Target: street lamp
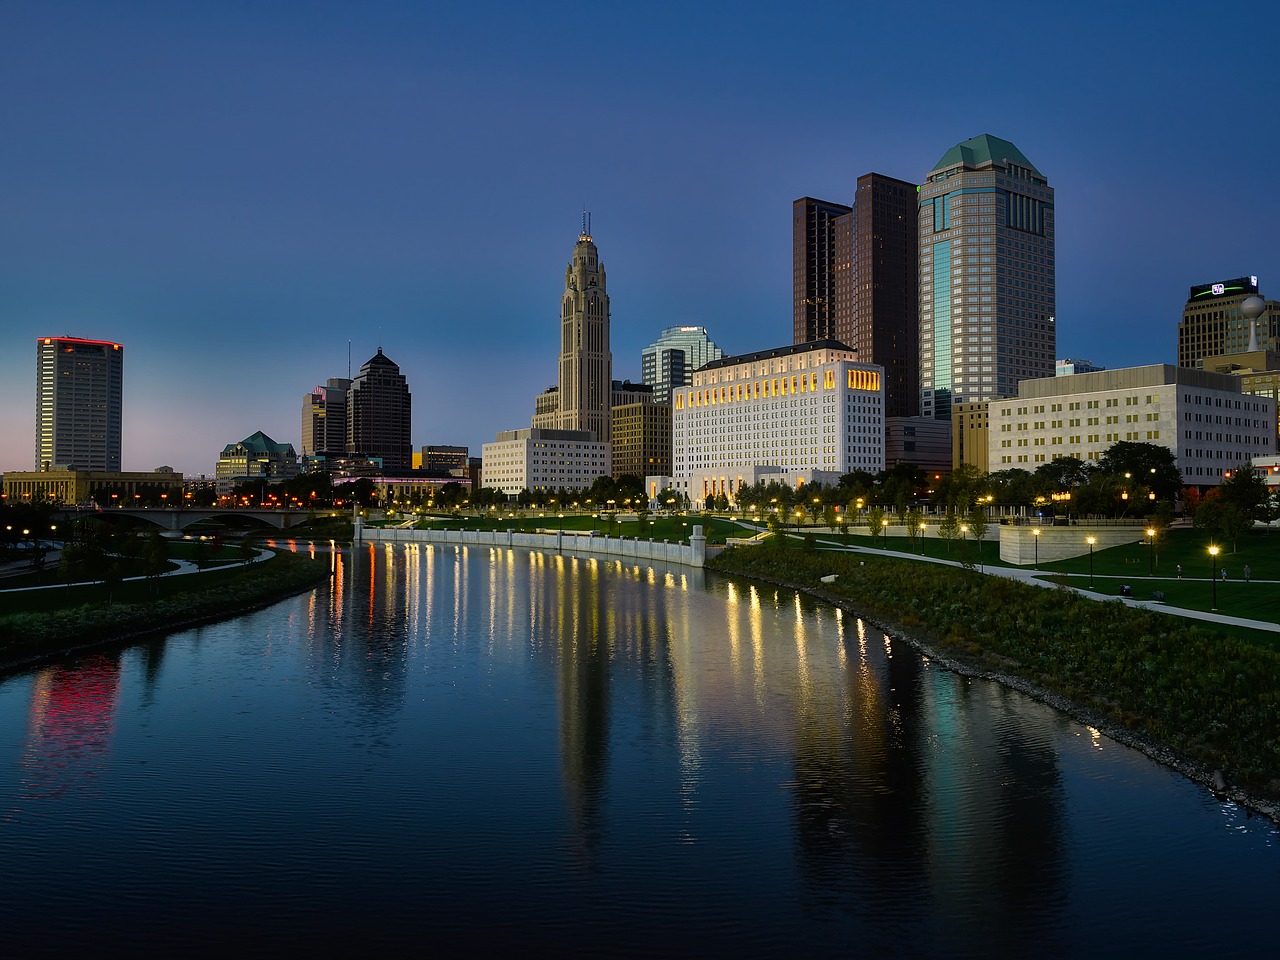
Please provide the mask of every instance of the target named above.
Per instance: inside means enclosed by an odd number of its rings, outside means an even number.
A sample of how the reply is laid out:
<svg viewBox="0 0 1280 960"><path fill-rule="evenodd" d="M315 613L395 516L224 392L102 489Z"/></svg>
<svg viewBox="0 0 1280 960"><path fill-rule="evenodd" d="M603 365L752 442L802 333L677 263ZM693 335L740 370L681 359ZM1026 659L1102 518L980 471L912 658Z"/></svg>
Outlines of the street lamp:
<svg viewBox="0 0 1280 960"><path fill-rule="evenodd" d="M887 550L887 530L889 523L888 518L882 520L882 549Z"/></svg>
<svg viewBox="0 0 1280 960"><path fill-rule="evenodd" d="M1154 574L1154 548L1156 529L1148 527L1146 533L1148 538L1149 552L1149 576Z"/></svg>
<svg viewBox="0 0 1280 960"><path fill-rule="evenodd" d="M1212 602L1211 610L1217 611L1216 591L1217 573L1216 557L1219 553L1220 549L1217 545L1212 545L1208 548L1211 559Z"/></svg>
<svg viewBox="0 0 1280 960"><path fill-rule="evenodd" d="M1096 542L1096 537L1090 536L1085 540L1089 546L1090 566L1090 589L1092 590L1094 585L1093 578L1093 560L1094 546Z"/></svg>
<svg viewBox="0 0 1280 960"><path fill-rule="evenodd" d="M1032 533L1035 546L1035 566L1038 570L1038 543L1040 534L1040 530L1037 528L1033 528Z"/></svg>
<svg viewBox="0 0 1280 960"><path fill-rule="evenodd" d="M920 555L923 555L923 545L926 529L926 523L922 521L919 525L920 535Z"/></svg>

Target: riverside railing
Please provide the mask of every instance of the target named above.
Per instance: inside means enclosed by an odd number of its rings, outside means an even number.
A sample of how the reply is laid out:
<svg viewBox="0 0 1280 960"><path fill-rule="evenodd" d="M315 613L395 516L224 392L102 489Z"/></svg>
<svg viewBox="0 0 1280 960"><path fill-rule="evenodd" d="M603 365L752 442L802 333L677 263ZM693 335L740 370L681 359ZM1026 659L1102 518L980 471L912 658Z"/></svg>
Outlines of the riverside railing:
<svg viewBox="0 0 1280 960"><path fill-rule="evenodd" d="M647 540L571 531L525 532L510 529L497 531L365 527L360 517L354 520L354 541L359 542L398 543L420 543L530 549L550 552L597 556L703 567L709 553L701 525L693 526L689 543Z"/></svg>

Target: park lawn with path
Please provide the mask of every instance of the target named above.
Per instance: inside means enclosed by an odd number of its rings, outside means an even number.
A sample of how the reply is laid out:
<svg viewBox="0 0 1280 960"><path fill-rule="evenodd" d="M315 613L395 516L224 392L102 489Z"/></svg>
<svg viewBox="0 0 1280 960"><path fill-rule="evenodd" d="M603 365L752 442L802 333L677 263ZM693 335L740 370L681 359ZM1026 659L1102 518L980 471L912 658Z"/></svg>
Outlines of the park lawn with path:
<svg viewBox="0 0 1280 960"><path fill-rule="evenodd" d="M236 616L316 586L330 577L329 557L314 559L287 551L276 551L270 559L259 563L226 565L192 575L129 581L109 586L100 583L69 585L52 589L0 594L0 666L9 666L39 657L52 656L89 646Z"/></svg>
<svg viewBox="0 0 1280 960"><path fill-rule="evenodd" d="M1219 769L1240 788L1238 798L1276 815L1280 798L1280 652L1273 637L1253 642L1203 623L1093 599L1069 590L1052 590L967 569L871 555L806 549L794 540L726 551L708 563L709 568L800 590L841 605L899 635L962 672L1012 683L1207 783ZM836 582L824 585L821 577L836 574Z"/></svg>

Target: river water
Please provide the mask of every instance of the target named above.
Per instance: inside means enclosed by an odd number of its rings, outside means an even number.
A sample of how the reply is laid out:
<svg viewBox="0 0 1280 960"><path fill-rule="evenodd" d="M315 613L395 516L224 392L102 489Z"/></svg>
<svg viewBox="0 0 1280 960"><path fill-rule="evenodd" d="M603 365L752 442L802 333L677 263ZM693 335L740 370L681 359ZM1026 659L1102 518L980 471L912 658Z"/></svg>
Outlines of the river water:
<svg viewBox="0 0 1280 960"><path fill-rule="evenodd" d="M526 955L673 956L1126 956L1273 955L1280 884L1280 837L1273 826L1047 707L992 683L954 676L854 617L789 593L693 571L507 550L377 545L333 556L333 584L234 620L0 677L0 949L14 958L48 953L273 955L410 949L450 956L509 949Z"/></svg>

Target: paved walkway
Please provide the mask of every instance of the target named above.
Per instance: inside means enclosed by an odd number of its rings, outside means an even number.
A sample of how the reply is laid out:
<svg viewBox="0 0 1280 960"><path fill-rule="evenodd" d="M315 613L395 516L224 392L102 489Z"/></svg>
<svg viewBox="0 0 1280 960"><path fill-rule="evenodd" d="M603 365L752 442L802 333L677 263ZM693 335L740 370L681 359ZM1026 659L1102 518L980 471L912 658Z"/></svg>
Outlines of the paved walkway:
<svg viewBox="0 0 1280 960"><path fill-rule="evenodd" d="M159 576L168 577L196 574L240 565L240 561L226 562L207 568L201 568L193 562L171 558L168 562L177 565L177 569L167 571ZM5 589L0 589L0 594L16 593L28 591L65 589L69 586L85 585L85 581L72 584L63 582L43 585ZM260 549L250 562L258 562L268 559L274 554L269 550ZM145 576L124 577L121 582L139 581L149 579ZM56 577L56 564L47 568Z"/></svg>
<svg viewBox="0 0 1280 960"><path fill-rule="evenodd" d="M1121 597L1075 586L1066 587L1089 598L1106 601L1120 601L1125 605L1185 618L1232 625L1265 631L1280 633L1280 623L1230 616L1215 612L1203 611L1174 606L1155 601ZM838 543L819 539L816 544L830 550L896 558L954 566L964 566L959 561L925 556L914 553ZM1057 572L1034 569L990 566L982 569L982 573L1021 581L1047 588L1060 589L1059 585L1039 578L1058 575ZM1182 582L1201 580L1209 583L1207 578L1188 578ZM1274 584L1280 581L1253 581L1251 583Z"/></svg>

